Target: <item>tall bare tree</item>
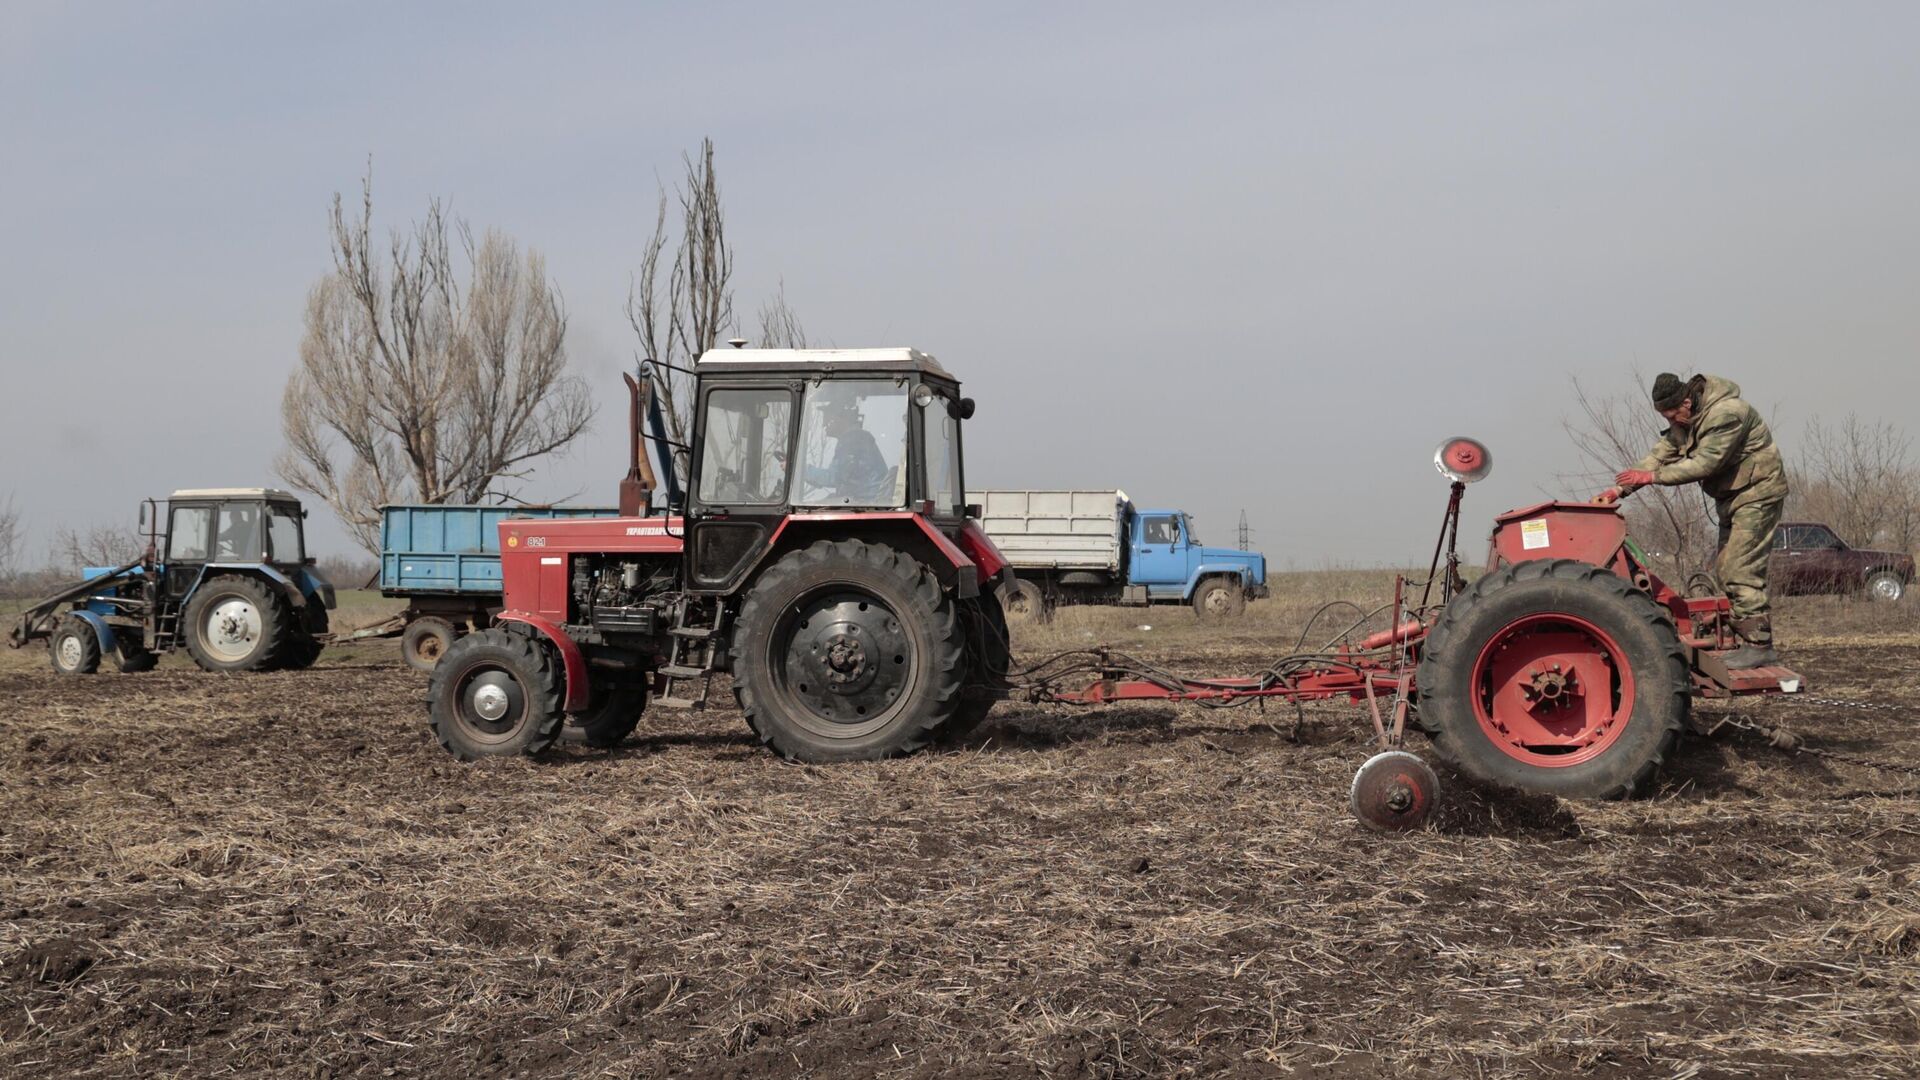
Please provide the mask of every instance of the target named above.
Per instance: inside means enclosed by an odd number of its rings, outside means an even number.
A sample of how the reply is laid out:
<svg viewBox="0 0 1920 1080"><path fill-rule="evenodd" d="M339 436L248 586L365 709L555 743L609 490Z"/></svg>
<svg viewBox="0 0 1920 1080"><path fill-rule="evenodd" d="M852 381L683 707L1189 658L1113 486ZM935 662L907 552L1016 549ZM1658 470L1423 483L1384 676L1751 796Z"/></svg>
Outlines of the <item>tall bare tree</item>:
<svg viewBox="0 0 1920 1080"><path fill-rule="evenodd" d="M10 492L4 502L0 502L0 586L10 582L18 571L20 550L23 539L23 532L20 514Z"/></svg>
<svg viewBox="0 0 1920 1080"><path fill-rule="evenodd" d="M334 268L309 291L299 366L288 381L281 408L287 447L276 466L287 483L325 499L364 548L378 551L378 507L387 502L482 502L506 481L526 478L537 459L565 448L588 427L594 407L584 382L567 373L565 304L548 279L543 256L493 229L477 240L465 222L449 217L437 199L410 229L390 231L383 251L375 248L370 174L356 215L336 193L329 218Z"/></svg>
<svg viewBox="0 0 1920 1080"><path fill-rule="evenodd" d="M1920 541L1920 467L1916 467L1909 437L1897 426L1884 422L1868 422L1851 413L1836 425L1815 418L1809 421L1793 473L1793 514L1828 523L1847 543L1863 546L1888 546L1911 552Z"/></svg>
<svg viewBox="0 0 1920 1080"><path fill-rule="evenodd" d="M667 366L654 372L669 439L684 444L691 429L692 380L685 370L735 325L732 279L733 250L727 242L712 141L705 139L698 160L683 154L683 176L674 193L678 201L677 232L669 227L669 199L664 189L659 193L654 230L642 251L640 269L630 288L628 315L644 357ZM671 241L673 249L663 277L661 265Z"/></svg>
<svg viewBox="0 0 1920 1080"><path fill-rule="evenodd" d="M807 335L796 313L787 301L782 279L775 294L761 305L758 313L759 333L757 341L760 346L768 348L808 348Z"/></svg>
<svg viewBox="0 0 1920 1080"><path fill-rule="evenodd" d="M137 532L111 525L94 524L83 528L65 527L56 530L51 539L50 560L61 573L71 576L86 567L118 567L140 557L146 542Z"/></svg>
<svg viewBox="0 0 1920 1080"><path fill-rule="evenodd" d="M1563 424L1581 458L1583 470L1562 479L1589 487L1595 493L1611 485L1615 474L1645 456L1665 427L1639 387L1646 381L1635 371L1633 391L1610 395L1595 393L1574 379L1573 388L1579 414ZM1654 559L1657 572L1677 583L1708 567L1718 548L1717 526L1707 502L1696 485L1668 487L1652 486L1639 490L1623 503L1630 531Z"/></svg>

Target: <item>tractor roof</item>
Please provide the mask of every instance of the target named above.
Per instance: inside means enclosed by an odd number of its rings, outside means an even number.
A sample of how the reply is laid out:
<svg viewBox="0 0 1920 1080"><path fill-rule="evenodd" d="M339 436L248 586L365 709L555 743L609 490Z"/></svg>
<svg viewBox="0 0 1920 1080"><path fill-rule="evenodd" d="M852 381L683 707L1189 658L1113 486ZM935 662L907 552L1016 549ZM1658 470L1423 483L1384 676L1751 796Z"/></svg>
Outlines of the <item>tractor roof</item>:
<svg viewBox="0 0 1920 1080"><path fill-rule="evenodd" d="M176 490L168 497L172 500L207 499L243 499L252 498L279 501L290 501L297 502L297 496L284 490L261 487L245 487L241 488L209 488Z"/></svg>
<svg viewBox="0 0 1920 1080"><path fill-rule="evenodd" d="M703 373L797 371L903 373L922 373L957 381L932 355L907 347L851 349L824 348L820 349L711 349L699 358L698 369Z"/></svg>

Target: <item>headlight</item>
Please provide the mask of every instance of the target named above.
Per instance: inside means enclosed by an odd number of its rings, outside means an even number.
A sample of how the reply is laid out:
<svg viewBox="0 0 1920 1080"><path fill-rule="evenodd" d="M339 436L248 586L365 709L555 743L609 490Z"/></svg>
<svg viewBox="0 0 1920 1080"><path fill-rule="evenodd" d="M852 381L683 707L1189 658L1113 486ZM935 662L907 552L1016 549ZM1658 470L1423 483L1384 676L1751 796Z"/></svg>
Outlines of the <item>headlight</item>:
<svg viewBox="0 0 1920 1080"><path fill-rule="evenodd" d="M912 395L914 402L919 406L924 408L930 405L936 396L932 388L925 384L920 384L915 387Z"/></svg>

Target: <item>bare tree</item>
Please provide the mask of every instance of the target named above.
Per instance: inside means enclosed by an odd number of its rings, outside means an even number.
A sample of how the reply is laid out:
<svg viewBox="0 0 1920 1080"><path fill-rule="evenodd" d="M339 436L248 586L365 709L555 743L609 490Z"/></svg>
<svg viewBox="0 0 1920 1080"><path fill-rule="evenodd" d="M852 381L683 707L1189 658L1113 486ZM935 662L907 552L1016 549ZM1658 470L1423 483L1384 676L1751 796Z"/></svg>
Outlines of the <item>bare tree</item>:
<svg viewBox="0 0 1920 1080"><path fill-rule="evenodd" d="M109 525L95 524L84 528L62 527L53 533L50 560L62 573L70 576L87 567L119 567L140 557L145 547L145 539L136 532Z"/></svg>
<svg viewBox="0 0 1920 1080"><path fill-rule="evenodd" d="M370 174L357 215L349 216L340 195L335 195L330 220L334 267L309 293L299 365L282 396L283 431L289 445L276 464L286 482L324 498L367 550L378 551L378 507L388 502L482 502L505 480L525 478L538 458L563 449L587 428L594 410L585 383L566 372L566 311L537 251L522 252L510 237L491 229L477 242L466 223L450 218L436 199L410 231L392 230L384 252L375 251Z"/></svg>
<svg viewBox="0 0 1920 1080"><path fill-rule="evenodd" d="M1562 479L1599 491L1612 485L1614 474L1643 458L1665 427L1638 387L1645 382L1636 371L1633 391L1610 396L1594 393L1574 379L1573 388L1580 415L1563 423L1584 465L1583 471ZM1706 569L1718 549L1717 527L1705 498L1695 485L1669 487L1651 486L1637 491L1623 506L1631 533L1654 560L1656 572L1677 584Z"/></svg>
<svg viewBox="0 0 1920 1080"><path fill-rule="evenodd" d="M1825 424L1817 417L1809 421L1793 477L1793 514L1825 522L1849 543L1861 546L1888 546L1911 552L1920 541L1920 472L1913 459L1910 439L1895 424L1865 421L1850 414L1836 425Z"/></svg>
<svg viewBox="0 0 1920 1080"><path fill-rule="evenodd" d="M787 302L782 279L775 294L761 305L758 314L759 329L758 344L766 348L805 348L809 345L806 334L797 314Z"/></svg>
<svg viewBox="0 0 1920 1080"><path fill-rule="evenodd" d="M11 582L18 570L18 562L23 536L22 522L10 492L4 502L0 502L0 586Z"/></svg>
<svg viewBox="0 0 1920 1080"><path fill-rule="evenodd" d="M674 191L679 203L678 234L663 282L661 261L669 246L668 197L663 189L659 195L654 231L642 251L640 270L629 291L628 314L643 356L667 366L654 372L668 438L683 445L691 428L692 380L685 370L735 325L732 277L733 252L725 237L724 216L714 165L713 143L703 139L699 160L683 155L684 176ZM676 468L685 468L676 457Z"/></svg>

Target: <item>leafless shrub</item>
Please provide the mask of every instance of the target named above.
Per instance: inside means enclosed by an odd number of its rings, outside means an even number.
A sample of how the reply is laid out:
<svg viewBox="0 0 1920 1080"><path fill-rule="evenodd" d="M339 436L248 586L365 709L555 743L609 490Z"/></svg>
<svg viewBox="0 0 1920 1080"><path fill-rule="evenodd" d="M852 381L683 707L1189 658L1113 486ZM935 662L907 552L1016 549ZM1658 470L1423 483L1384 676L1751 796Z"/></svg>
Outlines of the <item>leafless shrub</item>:
<svg viewBox="0 0 1920 1080"><path fill-rule="evenodd" d="M1920 541L1920 471L1913 459L1910 439L1895 425L1885 422L1868 422L1851 413L1836 425L1815 418L1808 423L1793 473L1792 515L1825 522L1849 543L1861 546L1884 546L1911 552Z"/></svg>
<svg viewBox="0 0 1920 1080"><path fill-rule="evenodd" d="M287 447L277 466L288 483L323 497L368 551L378 551L378 506L391 502L481 502L502 480L525 477L536 458L561 450L586 429L594 408L585 384L566 372L566 313L560 295L548 280L542 255L491 229L477 241L466 223L449 217L436 199L411 230L391 232L386 253L375 252L370 176L357 216L350 216L336 193L330 223L335 268L310 290L299 366L287 384L281 407Z"/></svg>
<svg viewBox="0 0 1920 1080"><path fill-rule="evenodd" d="M379 565L375 560L351 555L334 554L318 558L317 568L326 579L340 589L358 589L366 587L378 577Z"/></svg>
<svg viewBox="0 0 1920 1080"><path fill-rule="evenodd" d="M1572 384L1579 415L1563 423L1581 459L1583 470L1564 479L1598 491L1612 485L1614 474L1640 460L1662 435L1665 425L1639 388L1646 381L1635 371L1633 390L1610 395L1591 391L1576 378ZM1641 489L1625 502L1624 510L1631 533L1652 558L1657 572L1677 583L1707 567L1717 550L1717 526L1707 502L1696 485L1669 487L1654 486Z"/></svg>

